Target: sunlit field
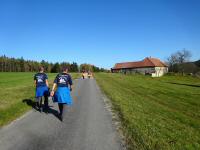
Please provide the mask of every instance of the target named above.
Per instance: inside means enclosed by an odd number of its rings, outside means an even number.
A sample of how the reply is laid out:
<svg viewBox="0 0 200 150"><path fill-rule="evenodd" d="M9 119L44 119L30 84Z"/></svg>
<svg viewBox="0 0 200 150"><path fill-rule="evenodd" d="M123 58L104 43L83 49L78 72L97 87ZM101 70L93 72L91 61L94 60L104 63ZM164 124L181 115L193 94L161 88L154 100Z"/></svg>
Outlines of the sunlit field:
<svg viewBox="0 0 200 150"><path fill-rule="evenodd" d="M150 149L154 150L167 149L200 149L200 79L187 76L188 77L178 76L166 76L159 78L152 78L148 76L136 75L130 75L112 74L100 73L95 75L96 80L105 94L110 98L113 105L113 109L118 113L122 123L122 129L126 135L126 139L130 149Z"/></svg>
<svg viewBox="0 0 200 150"><path fill-rule="evenodd" d="M35 87L34 89L33 79L34 73L0 73L0 126L4 125L15 119L21 115L25 112L31 109L26 103L23 103L23 100L33 100L34 102ZM49 80L50 86L50 88L52 84L54 79L57 74L55 73L48 73ZM73 79L74 79L79 77L79 73L71 73Z"/></svg>

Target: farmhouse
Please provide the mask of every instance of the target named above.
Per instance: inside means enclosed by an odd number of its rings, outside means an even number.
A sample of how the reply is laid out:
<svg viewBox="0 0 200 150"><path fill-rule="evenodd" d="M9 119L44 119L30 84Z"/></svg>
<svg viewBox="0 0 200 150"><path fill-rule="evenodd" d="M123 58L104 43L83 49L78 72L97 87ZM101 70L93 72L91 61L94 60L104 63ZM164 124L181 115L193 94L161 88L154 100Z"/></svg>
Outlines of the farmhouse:
<svg viewBox="0 0 200 150"><path fill-rule="evenodd" d="M136 62L132 62L116 63L114 67L112 69L111 67L111 72L116 73L120 72L123 73L140 73L145 75L148 74L152 75L152 77L159 77L163 75L168 72L168 68L167 65L158 59L156 58L146 57L144 60Z"/></svg>

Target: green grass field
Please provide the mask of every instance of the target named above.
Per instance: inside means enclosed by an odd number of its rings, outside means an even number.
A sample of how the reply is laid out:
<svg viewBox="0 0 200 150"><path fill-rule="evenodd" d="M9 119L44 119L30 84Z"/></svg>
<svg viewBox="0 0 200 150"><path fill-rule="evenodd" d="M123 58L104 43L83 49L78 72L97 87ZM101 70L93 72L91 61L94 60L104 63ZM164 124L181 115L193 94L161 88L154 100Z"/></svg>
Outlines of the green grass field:
<svg viewBox="0 0 200 150"><path fill-rule="evenodd" d="M159 78L152 78L147 76L135 75L128 75L99 73L94 75L103 92L111 99L115 111L119 113L119 116L122 122L122 130L123 130L130 149L142 149L161 150L176 149L183 150L188 149L195 150L200 149L200 79L191 77L173 76L166 76Z"/></svg>
<svg viewBox="0 0 200 150"><path fill-rule="evenodd" d="M35 88L34 89L33 79L34 73L0 73L0 126L2 126L10 122L18 117L27 111L31 109L31 107L27 105L28 104L22 102L23 100L28 99L34 100ZM56 75L57 74L50 73L49 75L48 73L49 81L50 85L52 85L54 79ZM71 74L74 79L79 77L79 73L73 73Z"/></svg>

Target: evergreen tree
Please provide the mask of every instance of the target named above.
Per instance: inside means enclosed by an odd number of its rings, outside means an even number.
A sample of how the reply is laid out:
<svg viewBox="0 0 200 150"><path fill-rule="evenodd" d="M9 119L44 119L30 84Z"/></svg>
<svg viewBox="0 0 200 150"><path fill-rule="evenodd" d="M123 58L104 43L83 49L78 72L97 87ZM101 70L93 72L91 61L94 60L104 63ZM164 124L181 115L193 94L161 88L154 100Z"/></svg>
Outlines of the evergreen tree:
<svg viewBox="0 0 200 150"><path fill-rule="evenodd" d="M52 73L57 73L61 71L60 64L58 62L54 64L51 70Z"/></svg>
<svg viewBox="0 0 200 150"><path fill-rule="evenodd" d="M106 71L105 69L101 69L93 65L89 64L81 64L80 67L79 66L76 62L71 63L67 62L58 63L58 62L54 64L55 63L50 63L44 60L41 61L41 62L30 60L24 60L24 58L23 57L19 58L10 58L3 55L4 56L0 56L0 72L38 72L39 67L42 66L44 67L46 72L54 72L56 73L61 72L61 68L64 66L68 67L69 71L72 72L79 72L79 68L80 69L80 71L86 70L85 71L97 72L102 71Z"/></svg>

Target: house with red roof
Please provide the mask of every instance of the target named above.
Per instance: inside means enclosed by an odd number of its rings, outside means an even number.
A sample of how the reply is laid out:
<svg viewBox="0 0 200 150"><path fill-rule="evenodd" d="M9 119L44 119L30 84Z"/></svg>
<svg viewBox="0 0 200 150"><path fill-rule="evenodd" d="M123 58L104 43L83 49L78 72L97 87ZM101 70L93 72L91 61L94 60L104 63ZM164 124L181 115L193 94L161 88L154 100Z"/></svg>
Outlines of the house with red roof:
<svg viewBox="0 0 200 150"><path fill-rule="evenodd" d="M160 60L156 58L146 57L144 60L135 62L130 62L116 63L114 67L112 69L111 67L111 72L116 73L120 72L123 73L136 73L145 74L143 75L149 74L153 76L151 77L159 77L163 75L168 72L168 67L165 63Z"/></svg>

